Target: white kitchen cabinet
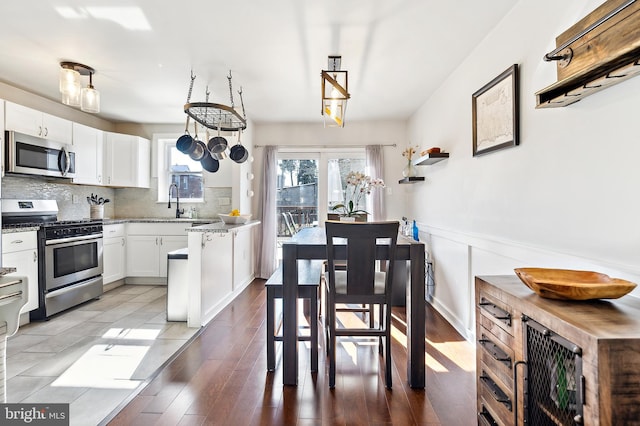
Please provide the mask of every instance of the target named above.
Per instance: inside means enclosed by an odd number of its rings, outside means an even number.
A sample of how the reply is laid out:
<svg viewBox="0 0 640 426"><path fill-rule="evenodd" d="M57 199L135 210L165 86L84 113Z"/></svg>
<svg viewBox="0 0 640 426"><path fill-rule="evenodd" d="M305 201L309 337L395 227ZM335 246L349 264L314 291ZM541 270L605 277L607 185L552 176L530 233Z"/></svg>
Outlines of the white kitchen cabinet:
<svg viewBox="0 0 640 426"><path fill-rule="evenodd" d="M5 111L5 124L6 130L11 130L30 135L49 139L57 142L72 144L72 122L34 109L10 102L6 102Z"/></svg>
<svg viewBox="0 0 640 426"><path fill-rule="evenodd" d="M232 233L215 233L202 233L202 247L200 257L200 263L201 305L200 309L201 315L201 325L205 324L209 321L219 312L229 299L233 293L232 281L233 241ZM191 249L190 247L189 259L191 262Z"/></svg>
<svg viewBox="0 0 640 426"><path fill-rule="evenodd" d="M27 231L25 232L6 233L2 235L2 262L5 267L15 267L16 271L15 275L26 276L28 280L27 286L28 292L27 302L21 310L23 314L39 307L38 292L38 263L37 240L37 231Z"/></svg>
<svg viewBox="0 0 640 426"><path fill-rule="evenodd" d="M103 225L103 284L105 285L121 279L125 278L126 274L126 245L125 224Z"/></svg>
<svg viewBox="0 0 640 426"><path fill-rule="evenodd" d="M190 225L186 223L130 223L127 233L127 277L152 277L167 278L167 253L174 250L187 247L187 236L186 229Z"/></svg>
<svg viewBox="0 0 640 426"><path fill-rule="evenodd" d="M5 135L5 122L1 118L4 117L5 103L2 99L0 102L0 177L4 177L5 167L5 163L4 159L5 153L5 143L4 139Z"/></svg>
<svg viewBox="0 0 640 426"><path fill-rule="evenodd" d="M150 182L150 140L136 136L110 132L105 132L104 142L103 157L104 185L118 187L132 187L149 188Z"/></svg>
<svg viewBox="0 0 640 426"><path fill-rule="evenodd" d="M102 185L103 167L103 131L98 129L76 123L73 123L73 149L75 153L76 163L76 173L73 179L74 183L93 185Z"/></svg>
<svg viewBox="0 0 640 426"><path fill-rule="evenodd" d="M233 289L235 290L242 287L252 280L254 275L253 266L253 257L252 236L253 228L240 228L242 229L232 231L233 239Z"/></svg>

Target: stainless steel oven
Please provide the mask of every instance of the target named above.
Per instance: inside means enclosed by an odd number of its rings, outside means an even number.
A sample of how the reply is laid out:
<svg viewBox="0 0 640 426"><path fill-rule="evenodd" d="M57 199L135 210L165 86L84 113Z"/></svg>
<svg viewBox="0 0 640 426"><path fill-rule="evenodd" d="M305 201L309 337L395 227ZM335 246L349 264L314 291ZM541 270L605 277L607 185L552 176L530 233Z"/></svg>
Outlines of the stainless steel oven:
<svg viewBox="0 0 640 426"><path fill-rule="evenodd" d="M39 232L39 244L41 257L44 261L41 270L39 283L40 293L40 308L31 312L31 319L45 319L52 315L97 297L103 293L103 242L102 223L98 221L81 221L56 222L44 224Z"/></svg>
<svg viewBox="0 0 640 426"><path fill-rule="evenodd" d="M96 229L95 233L87 235L72 237L53 239L46 237L44 254L45 264L45 276L46 290L50 291L100 275L103 271L103 263L102 259L103 247L102 231ZM79 229L85 229L91 227L82 227Z"/></svg>
<svg viewBox="0 0 640 426"><path fill-rule="evenodd" d="M38 308L30 312L30 320L45 320L50 316L92 299L100 297L103 292L103 235L102 220L57 221L58 209L55 200L7 200L2 200L2 222L8 226L38 226Z"/></svg>

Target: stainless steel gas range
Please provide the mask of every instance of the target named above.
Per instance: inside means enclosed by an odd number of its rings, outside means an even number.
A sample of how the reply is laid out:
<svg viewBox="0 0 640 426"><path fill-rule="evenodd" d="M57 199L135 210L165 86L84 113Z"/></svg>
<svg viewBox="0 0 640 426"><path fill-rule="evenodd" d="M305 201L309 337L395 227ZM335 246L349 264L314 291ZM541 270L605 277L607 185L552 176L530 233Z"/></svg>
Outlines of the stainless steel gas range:
<svg viewBox="0 0 640 426"><path fill-rule="evenodd" d="M38 237L38 270L39 308L30 312L30 320L45 320L50 316L102 295L103 291L103 245L102 220L85 220L59 221L57 202L53 200L11 200L3 199L2 204L2 226L39 226Z"/></svg>

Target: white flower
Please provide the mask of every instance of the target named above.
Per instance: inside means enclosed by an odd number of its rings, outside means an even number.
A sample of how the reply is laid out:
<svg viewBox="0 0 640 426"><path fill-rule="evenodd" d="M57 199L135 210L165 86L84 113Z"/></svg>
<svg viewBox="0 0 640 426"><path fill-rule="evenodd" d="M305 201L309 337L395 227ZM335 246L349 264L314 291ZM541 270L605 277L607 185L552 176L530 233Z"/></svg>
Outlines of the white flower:
<svg viewBox="0 0 640 426"><path fill-rule="evenodd" d="M374 179L367 175L361 172L355 172L351 171L346 177L346 181L347 185L344 204L338 204L332 207L332 210L342 209L343 213L349 216L362 213L369 214L366 211L358 209L358 207L364 195L370 194L373 189L385 187L384 181L378 178Z"/></svg>

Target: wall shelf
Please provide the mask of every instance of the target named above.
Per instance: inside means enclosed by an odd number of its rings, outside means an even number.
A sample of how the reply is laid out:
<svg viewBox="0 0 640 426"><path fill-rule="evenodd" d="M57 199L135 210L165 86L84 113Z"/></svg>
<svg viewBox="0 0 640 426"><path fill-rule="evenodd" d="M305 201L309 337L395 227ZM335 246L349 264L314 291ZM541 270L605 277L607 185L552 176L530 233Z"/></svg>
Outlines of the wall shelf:
<svg viewBox="0 0 640 426"><path fill-rule="evenodd" d="M417 176L413 177L406 177L398 181L400 185L401 184L412 184L426 180L425 179L425 178L420 176Z"/></svg>
<svg viewBox="0 0 640 426"><path fill-rule="evenodd" d="M449 153L445 153L439 152L441 153L430 153L420 157L415 160L413 164L417 166L430 165L449 158Z"/></svg>
<svg viewBox="0 0 640 426"><path fill-rule="evenodd" d="M608 0L596 9L556 38L556 49L544 56L544 60L557 60L556 68L558 81L536 93L536 108L548 108L563 107L576 102L592 94L640 74L640 2L617 0Z"/></svg>

